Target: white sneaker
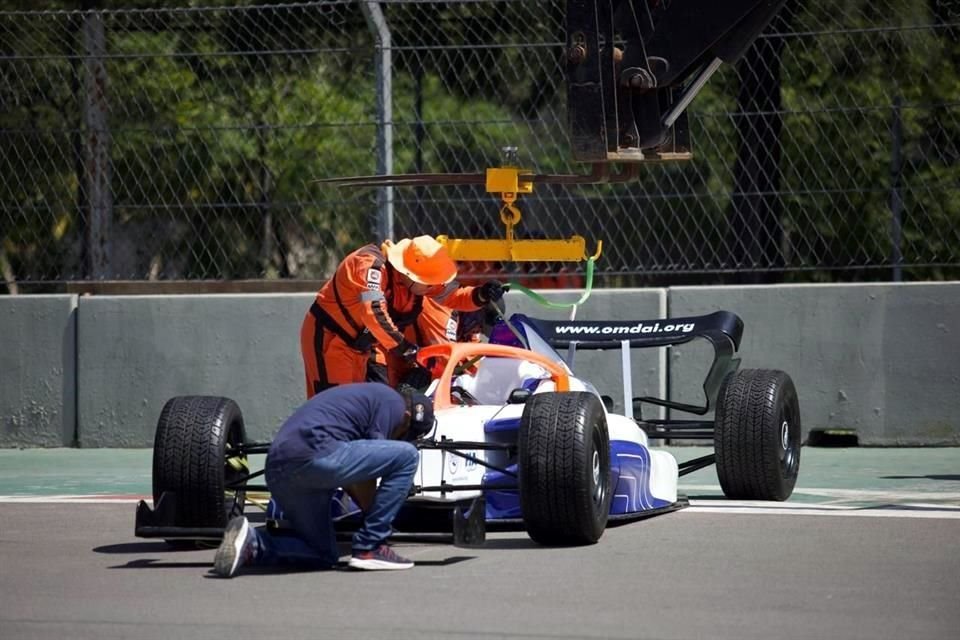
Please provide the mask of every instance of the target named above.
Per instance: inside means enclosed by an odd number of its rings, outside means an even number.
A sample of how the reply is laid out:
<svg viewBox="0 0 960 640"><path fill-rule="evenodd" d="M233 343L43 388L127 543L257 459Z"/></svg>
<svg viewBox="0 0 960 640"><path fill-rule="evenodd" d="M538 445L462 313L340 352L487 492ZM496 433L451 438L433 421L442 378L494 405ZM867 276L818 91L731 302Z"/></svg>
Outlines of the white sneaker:
<svg viewBox="0 0 960 640"><path fill-rule="evenodd" d="M223 539L215 555L213 572L223 578L232 578L241 566L250 562L254 556L255 548L254 542L256 535L251 528L247 519L241 515L232 519L225 530Z"/></svg>

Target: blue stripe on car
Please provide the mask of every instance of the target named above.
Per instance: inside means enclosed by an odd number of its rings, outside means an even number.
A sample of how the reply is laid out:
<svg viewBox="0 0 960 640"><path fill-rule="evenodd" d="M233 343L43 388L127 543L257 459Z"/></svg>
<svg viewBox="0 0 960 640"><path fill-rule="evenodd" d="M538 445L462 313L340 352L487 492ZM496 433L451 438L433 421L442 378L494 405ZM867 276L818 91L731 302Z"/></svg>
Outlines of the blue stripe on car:
<svg viewBox="0 0 960 640"><path fill-rule="evenodd" d="M611 515L622 514L669 506L669 502L654 498L650 490L650 454L648 449L635 442L615 440L611 442L611 466L619 469L619 476L616 481L613 500L610 511Z"/></svg>

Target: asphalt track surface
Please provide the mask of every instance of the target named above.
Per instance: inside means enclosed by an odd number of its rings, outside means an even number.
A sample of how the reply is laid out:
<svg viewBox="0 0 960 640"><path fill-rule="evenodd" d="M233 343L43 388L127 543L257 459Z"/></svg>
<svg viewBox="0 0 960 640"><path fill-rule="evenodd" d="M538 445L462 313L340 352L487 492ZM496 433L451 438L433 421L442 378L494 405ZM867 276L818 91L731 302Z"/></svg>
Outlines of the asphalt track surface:
<svg viewBox="0 0 960 640"><path fill-rule="evenodd" d="M214 550L172 551L162 542L133 537L135 497L150 491L150 451L137 450L0 451L0 640L73 639L339 638L706 639L960 639L960 449L807 449L803 450L798 490L786 503L740 503L723 500L712 468L682 478L681 490L691 497L690 509L608 529L597 546L555 549L537 547L522 531L490 533L483 549L458 549L441 540L398 540L395 547L418 563L411 571L387 572L250 570L229 581L209 576ZM671 449L684 459L704 452L692 449Z"/></svg>

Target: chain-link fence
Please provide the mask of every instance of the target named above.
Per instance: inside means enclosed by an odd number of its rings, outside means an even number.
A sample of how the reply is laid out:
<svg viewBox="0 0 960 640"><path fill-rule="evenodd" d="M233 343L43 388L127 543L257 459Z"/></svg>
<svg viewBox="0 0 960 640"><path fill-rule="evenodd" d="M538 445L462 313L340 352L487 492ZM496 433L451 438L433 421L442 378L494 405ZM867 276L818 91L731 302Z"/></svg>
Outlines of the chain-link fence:
<svg viewBox="0 0 960 640"><path fill-rule="evenodd" d="M563 73L564 1L509 0L360 2L348 0L260 5L235 0L198 8L153 8L161 2L45 2L26 12L0 0L0 87L0 266L6 285L104 279L165 280L196 279L323 278L346 251L385 235L501 236L497 199L476 186L346 190L315 183L314 179L382 172L478 172L500 163L502 146L518 146L522 165L541 173L586 173L590 169L573 162L567 134ZM636 283L669 276L709 282L726 273L790 280L940 278L960 275L960 6L957 0L792 0L736 68L724 66L688 108L695 156L691 162L643 166L636 182L592 187L541 186L520 201L522 235L564 238L576 233L605 243L597 274L607 283ZM524 268L549 277L556 265L534 264ZM523 265L499 265L513 273Z"/></svg>

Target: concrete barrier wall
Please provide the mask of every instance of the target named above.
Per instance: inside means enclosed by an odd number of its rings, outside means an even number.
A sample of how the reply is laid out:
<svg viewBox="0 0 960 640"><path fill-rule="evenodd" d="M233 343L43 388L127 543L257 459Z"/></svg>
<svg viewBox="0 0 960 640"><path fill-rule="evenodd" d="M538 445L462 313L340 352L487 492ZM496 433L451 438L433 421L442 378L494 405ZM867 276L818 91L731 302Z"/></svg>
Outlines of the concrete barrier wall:
<svg viewBox="0 0 960 640"><path fill-rule="evenodd" d="M234 398L243 412L249 438L269 439L283 420L305 397L299 338L300 324L313 296L309 294L245 295L89 297L80 298L78 331L79 443L81 447L131 447L152 446L156 422L166 400L177 395L214 395ZM576 367L602 391L619 400L623 396L618 356L614 367L604 364L593 354L584 354ZM638 393L664 393L661 357L649 353L641 368L635 360L634 390ZM633 292L631 308L649 318L666 313L666 290ZM612 302L625 292L606 293L591 300L592 306L581 315L584 319L622 316L624 311ZM529 312L540 317L568 317L569 311L563 314L551 313L520 294L512 293L509 303L511 312ZM576 300L571 294L549 294L550 298Z"/></svg>
<svg viewBox="0 0 960 640"><path fill-rule="evenodd" d="M248 438L267 439L306 396L299 345L299 328L313 295L305 294L243 295L88 297L80 298L78 329L78 418L79 444L83 447L152 447L156 423L165 402L176 395L210 395L230 397L238 403L244 415Z"/></svg>
<svg viewBox="0 0 960 640"><path fill-rule="evenodd" d="M668 296L671 316L697 315L721 308L736 312L746 325L741 348L742 368L779 368L790 374L798 389L804 438L813 428L855 430L862 445L960 445L960 283L943 283L875 284L671 288ZM703 378L706 351L701 340L698 344L671 349L669 364L669 385L672 397L684 403L702 399L702 392L694 382Z"/></svg>
<svg viewBox="0 0 960 640"><path fill-rule="evenodd" d="M57 296L0 297L0 446L151 447L157 418L166 400L175 395L204 394L232 397L241 405L250 438L267 439L305 396L298 331L312 294L92 297ZM918 284L757 286L595 291L577 319L646 319L694 315L726 308L744 318L743 367L779 368L789 372L798 385L805 436L812 429L854 429L864 445L960 444L960 283ZM703 341L676 348L633 352L633 395L665 396L684 403L702 401L700 386L712 352ZM619 353L580 353L574 369L616 400L616 411L623 411ZM547 310L515 291L507 295L508 310L551 319L569 318L569 310ZM580 292L551 292L546 297L557 302L577 300ZM663 410L653 408L645 417L663 417Z"/></svg>
<svg viewBox="0 0 960 640"><path fill-rule="evenodd" d="M76 315L77 297L73 295L38 295L34 296L0 296L0 447L64 447L74 445L76 422Z"/></svg>

